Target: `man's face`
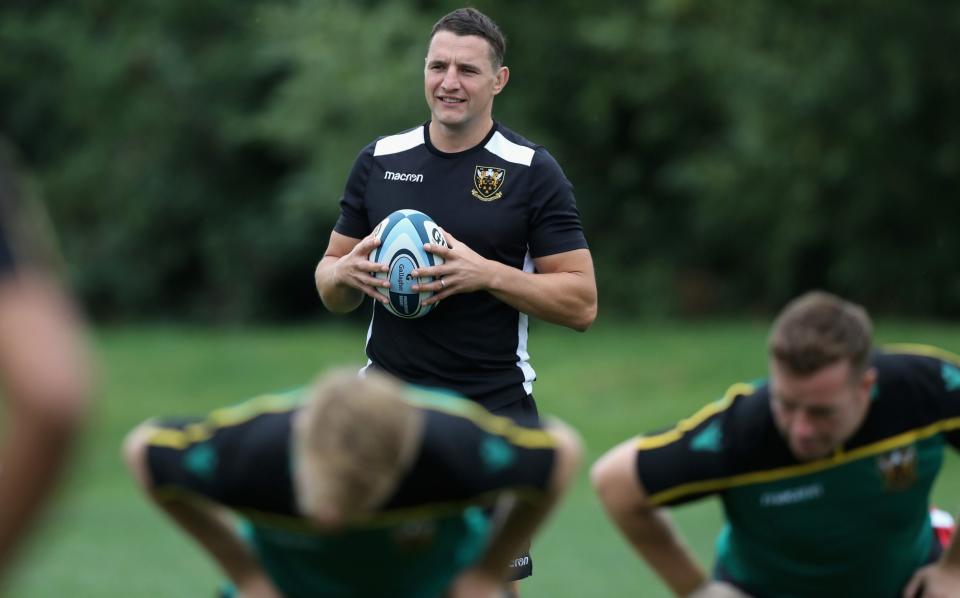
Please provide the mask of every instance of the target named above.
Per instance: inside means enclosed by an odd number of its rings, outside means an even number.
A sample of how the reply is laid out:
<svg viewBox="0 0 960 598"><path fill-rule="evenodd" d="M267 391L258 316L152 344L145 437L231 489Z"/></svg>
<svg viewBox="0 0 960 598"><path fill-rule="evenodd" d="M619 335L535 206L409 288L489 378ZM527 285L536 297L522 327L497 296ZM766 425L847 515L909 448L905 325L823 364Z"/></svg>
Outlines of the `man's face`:
<svg viewBox="0 0 960 598"><path fill-rule="evenodd" d="M431 40L425 63L424 77L426 98L434 122L455 130L471 131L471 126L484 126L492 117L492 98L501 91L508 77L508 70L502 66L495 69L491 61L491 48L486 40L477 36L460 36L448 31L438 31Z"/></svg>
<svg viewBox="0 0 960 598"><path fill-rule="evenodd" d="M856 432L863 420L869 405L871 389L876 378L876 370L870 369L860 375L852 375L850 362L844 360L828 365L808 375L797 375L772 358L770 364L771 408L774 420L794 456L801 461L811 461L829 456Z"/></svg>

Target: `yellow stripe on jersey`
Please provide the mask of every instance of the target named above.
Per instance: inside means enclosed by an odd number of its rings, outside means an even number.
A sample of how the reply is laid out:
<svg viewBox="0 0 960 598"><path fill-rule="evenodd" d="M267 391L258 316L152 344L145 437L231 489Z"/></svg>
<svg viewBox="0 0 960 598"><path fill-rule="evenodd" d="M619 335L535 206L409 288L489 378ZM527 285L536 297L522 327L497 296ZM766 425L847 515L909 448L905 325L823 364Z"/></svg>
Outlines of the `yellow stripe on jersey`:
<svg viewBox="0 0 960 598"><path fill-rule="evenodd" d="M833 456L817 461L763 471L753 472L722 478L692 482L678 486L650 495L649 499L652 504L659 505L672 501L687 495L718 491L736 487L770 482L815 473L846 464L867 457L887 452L899 447L909 445L943 432L960 429L960 417L940 421L922 428L911 430L889 438L848 451L839 450Z"/></svg>
<svg viewBox="0 0 960 598"><path fill-rule="evenodd" d="M509 490L520 500L528 501L542 498L543 492L535 488L523 487L492 490L465 500L429 504L380 512L374 512L351 521L346 524L342 531L390 526L413 521L455 516L474 506L493 506L505 490ZM312 525L309 519L304 517L265 512L255 509L244 508L235 511L254 524L295 532L325 535ZM213 500L193 490L175 486L162 486L153 490L159 501L178 501L205 503Z"/></svg>
<svg viewBox="0 0 960 598"><path fill-rule="evenodd" d="M715 414L725 410L731 405L736 397L753 393L755 389L754 385L746 383L738 383L731 386L726 392L723 398L707 405L692 416L679 422L673 429L659 434L637 438L637 450L646 450L659 448L680 440L684 434L694 429L707 419Z"/></svg>
<svg viewBox="0 0 960 598"><path fill-rule="evenodd" d="M552 435L542 429L522 427L509 418L492 414L478 404L466 399L439 393L426 392L422 391L405 395L408 400L418 406L423 408L459 416L469 420L485 431L504 437L517 446L530 449L555 448L556 442Z"/></svg>
<svg viewBox="0 0 960 598"><path fill-rule="evenodd" d="M896 343L882 345L883 352L892 353L903 353L937 358L950 362L960 367L960 355L951 352L934 346L922 344L910 343Z"/></svg>
<svg viewBox="0 0 960 598"><path fill-rule="evenodd" d="M219 429L238 425L264 414L280 413L291 410L299 403L302 397L299 391L292 391L291 393L263 395L236 405L215 410L208 415L204 420L189 424L181 429L168 428L148 423L153 429L148 438L147 445L179 449L183 449L193 444L207 440Z"/></svg>

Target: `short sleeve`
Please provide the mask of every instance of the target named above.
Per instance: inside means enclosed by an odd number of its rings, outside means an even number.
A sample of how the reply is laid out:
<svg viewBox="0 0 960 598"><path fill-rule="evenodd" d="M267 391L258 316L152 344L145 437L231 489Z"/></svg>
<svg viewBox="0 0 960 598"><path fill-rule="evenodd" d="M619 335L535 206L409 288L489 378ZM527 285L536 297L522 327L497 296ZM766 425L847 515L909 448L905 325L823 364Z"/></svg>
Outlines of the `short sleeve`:
<svg viewBox="0 0 960 598"><path fill-rule="evenodd" d="M297 514L290 470L289 445L290 413L271 413L253 416L246 420L221 426L211 417L203 419L167 420L151 422L154 429L148 440L147 462L153 486L158 492L187 493L198 495L228 507L289 515Z"/></svg>
<svg viewBox="0 0 960 598"><path fill-rule="evenodd" d="M532 164L530 231L530 251L534 258L541 257L588 247L584 234L580 215L573 192L573 187L554 158L542 147L536 151Z"/></svg>
<svg viewBox="0 0 960 598"><path fill-rule="evenodd" d="M374 144L370 144L361 151L354 163L346 183L343 195L340 200L340 215L333 230L348 237L360 239L369 234L372 230L367 213L365 198L368 179L372 165Z"/></svg>
<svg viewBox="0 0 960 598"><path fill-rule="evenodd" d="M724 435L725 412L716 412L701 418L698 424L688 430L682 430L680 425L670 430L639 438L636 444L636 470L640 481L651 502L657 505L675 505L695 500L711 493L698 487L699 483L723 478L726 474L724 450L728 440Z"/></svg>
<svg viewBox="0 0 960 598"><path fill-rule="evenodd" d="M651 502L657 505L674 505L689 502L711 494L721 493L731 487L737 477L750 472L769 469L795 462L773 423L769 407L769 387L764 383L740 383L730 386L723 398L707 405L690 417L681 421L671 429L639 438L636 444L636 473Z"/></svg>
<svg viewBox="0 0 960 598"><path fill-rule="evenodd" d="M478 407L473 415L466 416L428 410L423 445L415 463L386 508L419 506L431 503L465 502L478 501L503 491L537 495L546 491L549 485L557 448L554 437L538 426L521 426L506 418L491 415Z"/></svg>

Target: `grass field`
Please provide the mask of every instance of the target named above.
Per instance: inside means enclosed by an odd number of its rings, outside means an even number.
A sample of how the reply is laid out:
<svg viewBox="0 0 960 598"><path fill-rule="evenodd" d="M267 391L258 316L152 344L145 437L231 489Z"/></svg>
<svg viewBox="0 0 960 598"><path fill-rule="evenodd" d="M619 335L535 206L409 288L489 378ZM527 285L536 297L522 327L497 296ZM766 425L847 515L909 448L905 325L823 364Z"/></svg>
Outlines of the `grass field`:
<svg viewBox="0 0 960 598"><path fill-rule="evenodd" d="M360 365L364 329L330 325L294 329L212 330L169 328L105 330L97 334L103 384L91 425L66 485L8 590L10 596L90 598L210 596L219 576L210 561L138 496L121 465L118 448L125 432L148 416L198 413L263 392L291 387L309 380L317 370L333 365ZM669 596L663 587L631 552L603 516L587 484L588 465L606 449L633 434L671 424L721 395L730 383L763 375L766 323L712 322L669 324L601 322L585 335L546 325L534 326L530 351L539 376L535 393L542 412L559 415L579 429L587 444L587 458L573 491L535 544L536 576L522 587L524 598ZM676 520L693 548L707 564L720 517L715 500L675 510ZM960 351L960 324L880 322L878 340L925 342ZM935 502L952 511L960 510L960 460L951 455L935 492Z"/></svg>

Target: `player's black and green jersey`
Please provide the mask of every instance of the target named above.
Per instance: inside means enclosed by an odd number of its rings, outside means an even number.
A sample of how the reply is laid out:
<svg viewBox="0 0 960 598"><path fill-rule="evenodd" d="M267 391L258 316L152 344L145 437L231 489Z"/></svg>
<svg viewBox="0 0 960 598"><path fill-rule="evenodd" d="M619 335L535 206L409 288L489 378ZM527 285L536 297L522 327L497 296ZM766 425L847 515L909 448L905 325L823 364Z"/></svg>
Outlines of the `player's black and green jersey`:
<svg viewBox="0 0 960 598"><path fill-rule="evenodd" d="M894 598L917 568L930 560L934 541L928 515L930 490L943 462L945 444L960 448L960 357L924 345L898 345L875 354L871 362L879 373L865 421L853 437L830 457L812 462L797 462L777 429L770 410L767 383L734 385L724 397L668 431L638 439L637 471L644 488L655 505L676 505L710 494L719 494L728 521L716 543L718 573L756 597L849 597Z"/></svg>
<svg viewBox="0 0 960 598"><path fill-rule="evenodd" d="M587 247L572 188L555 159L542 147L534 144L497 123L476 147L453 154L441 152L430 143L428 125L377 140L360 152L349 177L341 203L341 214L334 231L352 238L365 238L384 217L399 209L418 209L482 256L528 272L534 271L533 259ZM428 316L413 320L396 318L375 302L366 349L370 364L411 383L449 389L496 409L531 394L535 374L530 364L527 341L528 317L485 291L455 295L441 302Z"/></svg>
<svg viewBox="0 0 960 598"><path fill-rule="evenodd" d="M543 493L548 487L556 449L552 435L538 427L521 427L506 418L493 416L471 401L417 390L407 398L424 412L425 420L422 442L417 458L385 505L377 513L337 534L320 534L310 527L297 507L291 474L291 421L302 399L302 392L260 397L233 407L217 410L202 419L157 421L149 442L148 463L154 488L162 495L199 495L234 510L244 518L244 532L271 578L286 597L369 597L396 596L431 598L439 597L456 574L480 558L489 536L490 524L482 509L503 489L521 493Z"/></svg>

